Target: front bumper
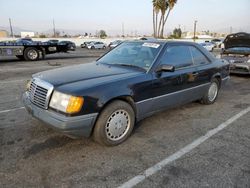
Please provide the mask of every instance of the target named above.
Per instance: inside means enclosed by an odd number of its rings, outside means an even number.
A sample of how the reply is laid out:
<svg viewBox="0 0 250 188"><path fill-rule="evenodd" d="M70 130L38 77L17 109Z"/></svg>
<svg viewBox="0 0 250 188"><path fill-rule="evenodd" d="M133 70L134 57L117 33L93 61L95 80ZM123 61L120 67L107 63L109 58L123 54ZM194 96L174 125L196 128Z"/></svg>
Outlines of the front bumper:
<svg viewBox="0 0 250 188"><path fill-rule="evenodd" d="M49 126L63 133L64 134L74 138L83 137L89 137L91 134L95 121L97 117L98 113L89 114L80 116L68 117L67 117L63 115L49 110L45 110L40 108L35 105L29 100L28 94L26 91L23 95L22 99L26 109L32 116L40 120L45 123Z"/></svg>
<svg viewBox="0 0 250 188"><path fill-rule="evenodd" d="M250 63L249 65L243 64L236 64L232 63L230 66L230 73L235 74L239 74L250 75Z"/></svg>

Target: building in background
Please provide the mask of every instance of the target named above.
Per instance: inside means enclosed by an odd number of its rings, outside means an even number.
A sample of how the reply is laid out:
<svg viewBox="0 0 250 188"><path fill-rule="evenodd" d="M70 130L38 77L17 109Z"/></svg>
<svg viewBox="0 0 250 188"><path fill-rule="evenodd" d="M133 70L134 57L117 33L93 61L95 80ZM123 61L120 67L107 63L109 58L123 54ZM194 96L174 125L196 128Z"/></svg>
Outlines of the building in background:
<svg viewBox="0 0 250 188"><path fill-rule="evenodd" d="M0 30L0 38L4 38L9 37L9 35L8 31L4 30Z"/></svg>
<svg viewBox="0 0 250 188"><path fill-rule="evenodd" d="M28 38L26 37L30 38L35 37L35 32L21 32L21 38Z"/></svg>
<svg viewBox="0 0 250 188"><path fill-rule="evenodd" d="M200 31L196 32L196 37L199 39L205 39L220 38L224 38L229 34L225 33L220 33L205 31L198 32ZM192 39L194 36L194 32L183 32L182 35L183 38L188 39Z"/></svg>

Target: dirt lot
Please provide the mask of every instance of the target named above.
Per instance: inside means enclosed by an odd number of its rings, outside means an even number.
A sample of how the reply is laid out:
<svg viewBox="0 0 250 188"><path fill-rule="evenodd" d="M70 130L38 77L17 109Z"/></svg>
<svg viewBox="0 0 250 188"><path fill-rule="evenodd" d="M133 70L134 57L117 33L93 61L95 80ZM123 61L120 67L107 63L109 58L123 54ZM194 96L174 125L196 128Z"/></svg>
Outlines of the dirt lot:
<svg viewBox="0 0 250 188"><path fill-rule="evenodd" d="M25 89L25 82L33 73L54 68L93 61L106 51L97 50L93 51L77 49L77 51L67 54L49 55L45 60L36 62L23 62L13 58L0 58L0 187L118 187L163 160L176 153L181 152L180 156L166 165L162 168L156 167L153 175L143 179L136 187L227 187L250 187L250 112L246 113L231 122L230 118L250 107L250 77L232 76L230 81L221 91L217 102L213 105L205 106L195 102L181 107L159 113L140 122L136 127L131 137L124 143L116 147L103 147L88 139L74 140L66 137L48 128L42 123L32 118L24 109L20 98ZM184 155L181 149L205 135L209 131L226 122L228 126L199 144Z"/></svg>

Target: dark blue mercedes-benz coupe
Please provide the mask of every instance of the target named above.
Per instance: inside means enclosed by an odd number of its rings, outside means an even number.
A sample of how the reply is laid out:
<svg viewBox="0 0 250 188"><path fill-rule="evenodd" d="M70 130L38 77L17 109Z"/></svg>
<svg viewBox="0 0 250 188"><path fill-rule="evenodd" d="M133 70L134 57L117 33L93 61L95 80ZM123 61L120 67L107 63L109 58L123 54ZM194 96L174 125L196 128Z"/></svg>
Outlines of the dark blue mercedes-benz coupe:
<svg viewBox="0 0 250 188"><path fill-rule="evenodd" d="M229 78L229 64L223 60L217 59L200 45L189 42L180 42L155 40L153 41L130 41L124 42L94 62L42 72L33 75L31 80L27 86L27 90L22 97L27 110L36 118L56 129L71 137L92 136L94 140L101 144L110 146L119 144L126 140L130 135L136 122L159 111L167 109L183 104L198 100L203 104L211 104L215 102L220 89Z"/></svg>

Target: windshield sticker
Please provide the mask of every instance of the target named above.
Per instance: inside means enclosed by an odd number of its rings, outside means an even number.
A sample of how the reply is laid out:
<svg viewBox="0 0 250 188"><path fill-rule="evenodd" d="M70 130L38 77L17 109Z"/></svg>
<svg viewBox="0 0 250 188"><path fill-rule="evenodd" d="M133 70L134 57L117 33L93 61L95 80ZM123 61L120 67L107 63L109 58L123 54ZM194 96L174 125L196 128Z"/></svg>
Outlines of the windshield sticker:
<svg viewBox="0 0 250 188"><path fill-rule="evenodd" d="M145 43L141 46L146 47L155 48L159 48L160 44L154 43Z"/></svg>

